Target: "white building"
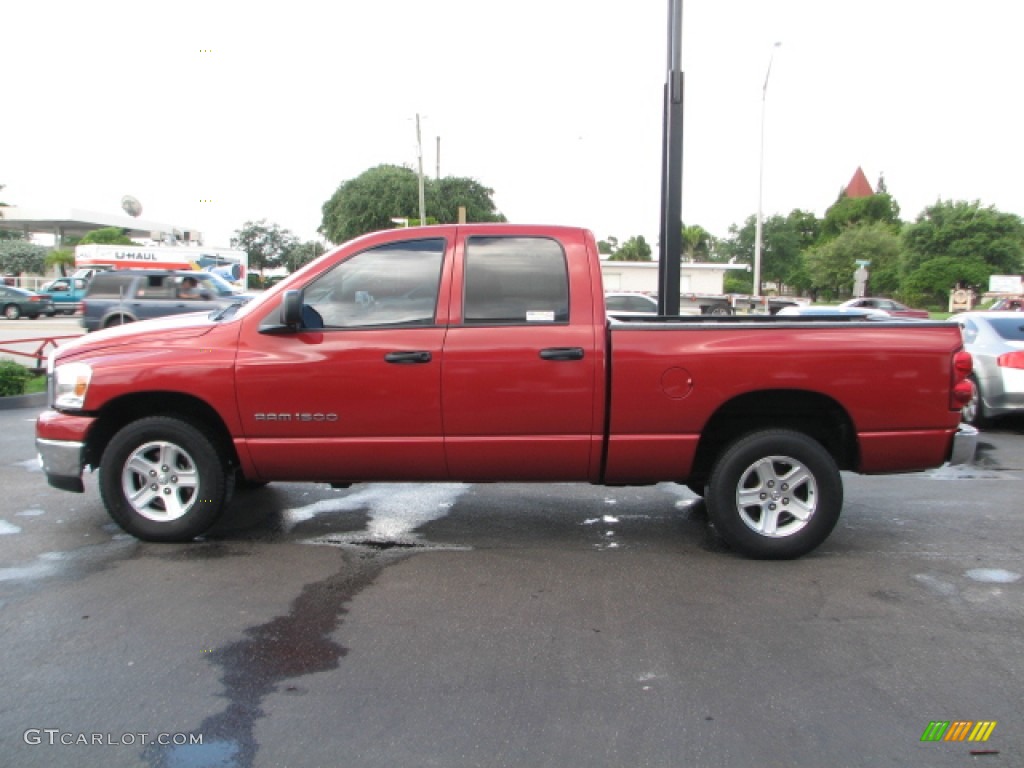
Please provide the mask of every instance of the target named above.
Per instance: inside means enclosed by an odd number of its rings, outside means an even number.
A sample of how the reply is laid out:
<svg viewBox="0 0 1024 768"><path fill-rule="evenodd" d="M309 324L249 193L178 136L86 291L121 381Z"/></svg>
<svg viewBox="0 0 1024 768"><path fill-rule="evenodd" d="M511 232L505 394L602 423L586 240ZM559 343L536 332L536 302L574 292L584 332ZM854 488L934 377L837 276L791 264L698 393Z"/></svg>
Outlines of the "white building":
<svg viewBox="0 0 1024 768"><path fill-rule="evenodd" d="M601 266L605 292L640 292L648 294L655 294L659 293L658 275L659 262L638 262L601 260ZM727 264L692 262L681 263L680 294L720 295L724 293L724 281L726 272L738 270L750 271L750 266L743 264Z"/></svg>

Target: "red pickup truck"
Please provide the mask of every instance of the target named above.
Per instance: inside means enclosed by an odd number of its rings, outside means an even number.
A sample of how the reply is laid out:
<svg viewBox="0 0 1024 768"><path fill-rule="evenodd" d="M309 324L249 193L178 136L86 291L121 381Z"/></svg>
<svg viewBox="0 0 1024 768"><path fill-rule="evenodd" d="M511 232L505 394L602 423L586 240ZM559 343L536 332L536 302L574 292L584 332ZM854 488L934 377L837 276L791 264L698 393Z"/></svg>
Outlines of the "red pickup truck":
<svg viewBox="0 0 1024 768"><path fill-rule="evenodd" d="M970 359L953 324L818 317L748 317L606 318L597 244L587 229L501 225L430 226L373 233L344 244L248 303L219 311L140 322L95 333L54 351L50 360L52 407L37 419L37 446L48 481L57 488L83 492L82 470L98 468L102 500L113 519L136 537L156 541L187 541L205 532L222 515L236 482L321 481L343 486L358 481L582 482L625 486L676 480L705 498L710 520L731 547L754 558L798 557L822 543L836 524L844 498L840 470L882 474L921 470L972 457L977 433L960 428L960 409L971 396Z"/></svg>

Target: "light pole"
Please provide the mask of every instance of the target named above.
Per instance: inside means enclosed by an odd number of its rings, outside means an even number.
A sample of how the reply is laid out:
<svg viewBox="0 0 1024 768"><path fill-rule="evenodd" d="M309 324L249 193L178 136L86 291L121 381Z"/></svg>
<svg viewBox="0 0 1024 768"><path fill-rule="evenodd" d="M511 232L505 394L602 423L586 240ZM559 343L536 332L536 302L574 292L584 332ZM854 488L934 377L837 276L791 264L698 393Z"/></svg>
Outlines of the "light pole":
<svg viewBox="0 0 1024 768"><path fill-rule="evenodd" d="M416 128L418 159L418 189L420 226L426 226L425 199L423 168L422 145L420 125L420 114L416 113Z"/></svg>
<svg viewBox="0 0 1024 768"><path fill-rule="evenodd" d="M762 225L763 214L762 209L763 193L764 159L765 111L767 89L775 50L781 46L781 42L775 42L772 47L763 87L762 96L759 171L758 204L755 227L754 262L753 291L754 297L759 297L761 292Z"/></svg>

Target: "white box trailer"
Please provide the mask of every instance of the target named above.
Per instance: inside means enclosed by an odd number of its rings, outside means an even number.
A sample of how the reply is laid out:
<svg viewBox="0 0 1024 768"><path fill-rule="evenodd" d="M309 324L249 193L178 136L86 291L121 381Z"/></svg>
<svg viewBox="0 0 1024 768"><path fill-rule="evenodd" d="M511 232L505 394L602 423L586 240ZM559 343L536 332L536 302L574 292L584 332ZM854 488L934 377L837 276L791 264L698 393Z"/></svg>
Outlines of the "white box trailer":
<svg viewBox="0 0 1024 768"><path fill-rule="evenodd" d="M248 254L240 250L199 247L155 246L137 246L89 244L75 247L75 265L77 270L101 270L142 268L155 269L198 270L213 272L230 281L244 286L248 269Z"/></svg>

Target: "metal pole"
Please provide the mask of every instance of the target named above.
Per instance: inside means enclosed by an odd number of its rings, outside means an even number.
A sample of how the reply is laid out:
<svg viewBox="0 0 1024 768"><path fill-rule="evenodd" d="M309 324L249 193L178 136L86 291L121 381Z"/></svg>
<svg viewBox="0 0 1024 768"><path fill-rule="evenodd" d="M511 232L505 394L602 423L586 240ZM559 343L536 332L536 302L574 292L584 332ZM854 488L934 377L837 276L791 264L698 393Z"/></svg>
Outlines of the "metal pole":
<svg viewBox="0 0 1024 768"><path fill-rule="evenodd" d="M762 205L763 197L764 155L765 117L766 95L775 49L781 46L781 42L777 42L773 45L763 86L762 97L759 166L758 202L755 226L753 297L759 297L761 293L761 272L763 221Z"/></svg>
<svg viewBox="0 0 1024 768"><path fill-rule="evenodd" d="M666 83L664 89L662 203L659 244L659 286L658 309L660 315L679 315L680 301L682 227L681 205L682 201L683 119L684 78L681 67L682 27L682 0L669 0L668 19L668 59Z"/></svg>
<svg viewBox="0 0 1024 768"><path fill-rule="evenodd" d="M423 170L423 157L420 124L420 116L418 112L416 115L416 127L418 154L418 184L419 212L420 226L426 226L424 181Z"/></svg>

